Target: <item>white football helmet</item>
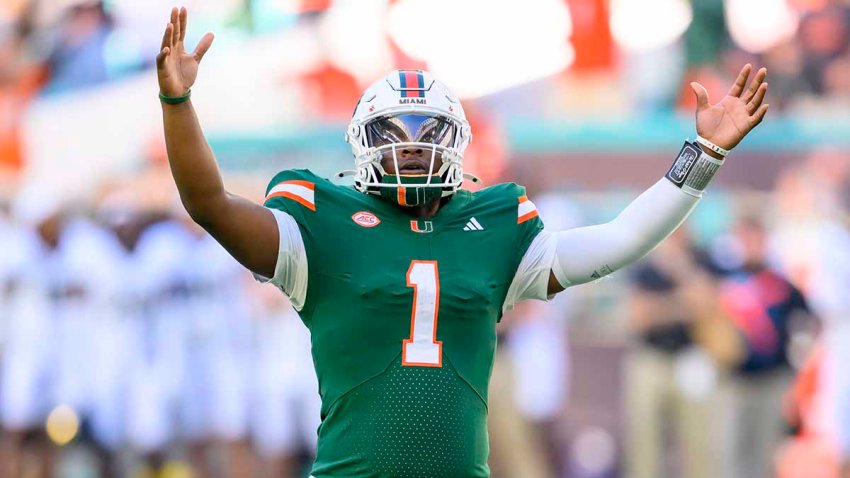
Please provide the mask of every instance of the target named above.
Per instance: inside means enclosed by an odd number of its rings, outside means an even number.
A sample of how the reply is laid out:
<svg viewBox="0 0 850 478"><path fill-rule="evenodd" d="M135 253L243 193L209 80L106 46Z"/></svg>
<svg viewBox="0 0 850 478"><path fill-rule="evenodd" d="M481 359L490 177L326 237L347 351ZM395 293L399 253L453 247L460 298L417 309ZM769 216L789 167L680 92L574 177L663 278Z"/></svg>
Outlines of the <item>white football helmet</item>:
<svg viewBox="0 0 850 478"><path fill-rule="evenodd" d="M358 101L346 134L346 140L351 146L355 159L355 169L341 172L338 177L353 175L355 186L361 192L379 195L403 206L417 206L452 194L460 188L465 177L477 183L477 178L463 173L462 162L464 152L471 139L471 131L460 102L444 84L434 79L429 73L419 70L395 70L369 87ZM430 164L426 173L405 174L399 170L398 152L407 148L415 148L430 152ZM383 158L391 158L399 174L389 175L382 165ZM434 173L434 164L439 161L439 169Z"/></svg>

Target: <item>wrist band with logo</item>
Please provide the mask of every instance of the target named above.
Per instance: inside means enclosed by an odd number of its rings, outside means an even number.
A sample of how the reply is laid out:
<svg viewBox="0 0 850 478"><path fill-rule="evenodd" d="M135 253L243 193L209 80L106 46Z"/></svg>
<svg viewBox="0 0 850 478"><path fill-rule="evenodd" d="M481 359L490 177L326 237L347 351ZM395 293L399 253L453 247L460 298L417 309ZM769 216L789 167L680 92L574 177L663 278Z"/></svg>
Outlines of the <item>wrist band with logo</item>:
<svg viewBox="0 0 850 478"><path fill-rule="evenodd" d="M703 192L712 178L723 163L723 161L713 158L702 150L698 144L686 141L672 166L665 176L668 180L688 194L695 197L702 197Z"/></svg>
<svg viewBox="0 0 850 478"><path fill-rule="evenodd" d="M710 149L721 156L726 157L730 152L730 150L725 149L702 137L697 134L697 138L696 142Z"/></svg>

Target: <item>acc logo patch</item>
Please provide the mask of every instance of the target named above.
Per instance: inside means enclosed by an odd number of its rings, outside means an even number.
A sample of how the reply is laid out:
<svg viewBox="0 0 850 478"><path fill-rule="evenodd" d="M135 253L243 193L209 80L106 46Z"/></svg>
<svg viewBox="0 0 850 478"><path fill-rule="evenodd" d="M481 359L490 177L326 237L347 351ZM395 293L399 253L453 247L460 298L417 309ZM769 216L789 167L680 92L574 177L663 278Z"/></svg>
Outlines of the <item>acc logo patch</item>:
<svg viewBox="0 0 850 478"><path fill-rule="evenodd" d="M372 213L365 211L361 211L352 215L352 220L357 224L363 227L369 228L374 227L380 224L381 220L376 216Z"/></svg>

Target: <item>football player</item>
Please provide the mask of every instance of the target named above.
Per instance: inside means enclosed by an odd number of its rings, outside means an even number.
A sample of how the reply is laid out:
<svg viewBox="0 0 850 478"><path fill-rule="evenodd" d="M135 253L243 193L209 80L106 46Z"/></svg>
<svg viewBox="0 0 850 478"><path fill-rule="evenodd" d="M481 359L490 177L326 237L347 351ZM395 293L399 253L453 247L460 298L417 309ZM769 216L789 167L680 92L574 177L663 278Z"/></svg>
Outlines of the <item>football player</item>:
<svg viewBox="0 0 850 478"><path fill-rule="evenodd" d="M322 400L317 456L311 473L316 477L488 477L487 392L496 341L495 326L503 311L521 299L544 299L569 287L602 277L646 255L689 215L724 158L765 115L766 70L760 70L748 85L752 67L745 66L726 97L713 106L699 83L692 85L699 102L696 117L697 143L686 142L669 172L609 223L564 231L546 231L522 186L502 183L474 193L464 190L463 153L472 135L458 98L424 71L394 71L371 86L358 103L346 135L355 156L354 188L339 186L306 170L280 172L270 183L264 207L227 192L190 100L200 61L214 40L208 32L193 52L185 50L187 10L174 8L165 31L157 65L166 143L172 173L187 211L244 266L286 292L311 334L313 359Z"/></svg>

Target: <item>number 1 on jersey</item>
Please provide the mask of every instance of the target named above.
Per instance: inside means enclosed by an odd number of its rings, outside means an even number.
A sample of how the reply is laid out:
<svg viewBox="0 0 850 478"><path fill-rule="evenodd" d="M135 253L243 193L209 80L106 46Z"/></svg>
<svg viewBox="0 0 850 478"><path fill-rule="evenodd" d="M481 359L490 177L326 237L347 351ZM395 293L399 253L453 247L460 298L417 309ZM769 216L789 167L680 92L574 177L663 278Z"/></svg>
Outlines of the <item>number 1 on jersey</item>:
<svg viewBox="0 0 850 478"><path fill-rule="evenodd" d="M407 272L407 286L414 289L411 319L411 337L403 341L402 360L402 366L442 367L442 342L436 340L436 336L439 304L439 279L437 261L421 261L413 260Z"/></svg>

